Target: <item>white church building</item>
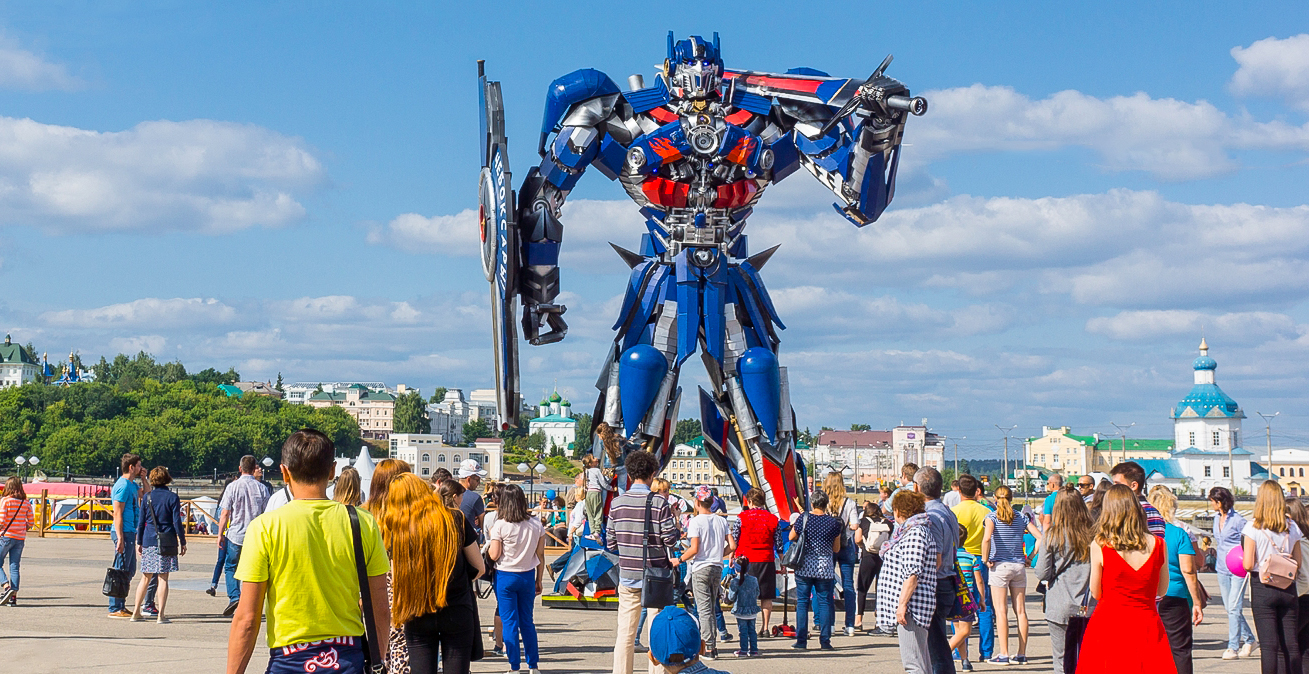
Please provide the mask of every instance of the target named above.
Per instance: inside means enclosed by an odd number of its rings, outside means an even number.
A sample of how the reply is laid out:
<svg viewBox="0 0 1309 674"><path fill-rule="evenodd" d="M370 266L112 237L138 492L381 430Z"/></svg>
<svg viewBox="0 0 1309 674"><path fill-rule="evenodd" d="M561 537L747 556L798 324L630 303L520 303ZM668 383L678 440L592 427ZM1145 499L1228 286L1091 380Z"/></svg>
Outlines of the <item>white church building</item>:
<svg viewBox="0 0 1309 674"><path fill-rule="evenodd" d="M544 449L547 455L553 453L555 448L562 450L565 456L572 458L577 432L577 420L572 416L570 403L559 395L557 391L539 403L539 417L529 421L529 435L541 431L545 438Z"/></svg>
<svg viewBox="0 0 1309 674"><path fill-rule="evenodd" d="M1193 361L1194 385L1187 394L1173 409L1175 449L1170 460L1176 462L1178 474L1189 482L1189 492L1206 492L1213 486L1231 487L1234 483L1240 489L1249 491L1266 477L1266 472L1252 464L1252 453L1242 447L1242 421L1246 416L1236 401L1226 394L1216 383L1217 362L1209 356L1207 342L1202 338L1199 350L1200 356Z"/></svg>

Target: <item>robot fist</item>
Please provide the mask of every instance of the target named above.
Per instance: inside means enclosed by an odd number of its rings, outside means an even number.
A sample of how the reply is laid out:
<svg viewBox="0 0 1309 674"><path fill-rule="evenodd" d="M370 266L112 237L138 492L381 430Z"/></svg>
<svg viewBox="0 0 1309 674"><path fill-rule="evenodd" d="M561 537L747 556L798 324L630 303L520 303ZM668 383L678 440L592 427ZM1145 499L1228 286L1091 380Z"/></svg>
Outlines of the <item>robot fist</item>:
<svg viewBox="0 0 1309 674"><path fill-rule="evenodd" d="M542 345L561 341L567 333L567 326L561 315L566 312L566 307L558 304L540 303L528 303L523 306L522 325L525 338L533 345Z"/></svg>

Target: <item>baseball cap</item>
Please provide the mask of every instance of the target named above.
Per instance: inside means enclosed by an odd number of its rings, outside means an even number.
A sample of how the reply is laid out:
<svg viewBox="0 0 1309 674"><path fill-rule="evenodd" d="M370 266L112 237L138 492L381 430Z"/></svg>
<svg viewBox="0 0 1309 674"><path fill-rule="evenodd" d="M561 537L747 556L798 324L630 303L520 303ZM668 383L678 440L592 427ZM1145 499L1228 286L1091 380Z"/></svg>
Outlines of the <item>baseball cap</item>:
<svg viewBox="0 0 1309 674"><path fill-rule="evenodd" d="M684 664L693 661L697 656L701 648L701 639L698 625L686 610L678 607L669 607L660 611L651 622L649 630L649 654L660 664Z"/></svg>
<svg viewBox="0 0 1309 674"><path fill-rule="evenodd" d="M481 468L479 463L474 459L467 459L462 461L457 471L456 477L461 479L469 477L473 475L482 476L487 475L487 471Z"/></svg>
<svg viewBox="0 0 1309 674"><path fill-rule="evenodd" d="M702 485L697 487L694 493L696 500L700 501L712 498L712 488L706 485Z"/></svg>

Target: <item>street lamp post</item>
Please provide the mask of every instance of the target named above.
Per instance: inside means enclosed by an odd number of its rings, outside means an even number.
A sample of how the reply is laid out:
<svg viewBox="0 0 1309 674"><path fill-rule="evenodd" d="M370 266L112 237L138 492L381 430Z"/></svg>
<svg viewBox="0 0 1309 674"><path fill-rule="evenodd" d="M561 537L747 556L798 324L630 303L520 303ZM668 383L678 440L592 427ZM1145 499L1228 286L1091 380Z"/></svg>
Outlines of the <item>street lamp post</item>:
<svg viewBox="0 0 1309 674"><path fill-rule="evenodd" d="M20 455L16 457L15 456L14 461L17 466L17 470L18 476L21 481L22 477L22 467L26 462L26 458Z"/></svg>
<svg viewBox="0 0 1309 674"><path fill-rule="evenodd" d="M1122 438L1122 461L1127 462L1126 449L1126 431L1137 424L1134 422L1130 423L1125 426L1117 424L1111 421L1110 423L1118 430ZM1111 463L1111 470L1112 468L1112 461Z"/></svg>
<svg viewBox="0 0 1309 674"><path fill-rule="evenodd" d="M1008 476L1008 453L1009 435L1013 430L1017 428L1017 424L1008 428L1001 427L997 424L994 426L1004 434L1004 450L1001 481L1003 482L1007 482Z"/></svg>
<svg viewBox="0 0 1309 674"><path fill-rule="evenodd" d="M1268 457L1267 466L1269 479L1275 479L1273 471L1273 465L1274 463L1271 442L1271 420L1280 414L1280 412L1276 412L1271 415L1256 411L1256 413L1264 419L1266 423L1266 432ZM1229 465L1231 464L1232 443L1229 437ZM1229 470L1233 473L1233 481L1235 478L1235 474L1229 466Z"/></svg>
<svg viewBox="0 0 1309 674"><path fill-rule="evenodd" d="M856 475L855 471L849 465L845 465L840 471L840 473L844 479L850 479L851 477ZM854 493L858 494L857 493L857 480L854 484Z"/></svg>

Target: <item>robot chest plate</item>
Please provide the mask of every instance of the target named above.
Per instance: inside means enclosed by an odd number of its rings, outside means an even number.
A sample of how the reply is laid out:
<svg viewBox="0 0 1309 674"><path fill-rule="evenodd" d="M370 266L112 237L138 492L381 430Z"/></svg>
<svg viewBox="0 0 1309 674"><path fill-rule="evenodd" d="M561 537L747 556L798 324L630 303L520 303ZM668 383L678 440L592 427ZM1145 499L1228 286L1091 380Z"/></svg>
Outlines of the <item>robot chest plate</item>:
<svg viewBox="0 0 1309 674"><path fill-rule="evenodd" d="M772 152L760 138L721 116L699 115L679 117L665 109L662 115L653 115L656 119L669 121L654 131L635 140L628 150L628 171L641 177L641 190L652 204L666 208L690 207L736 209L751 202L771 168Z"/></svg>

